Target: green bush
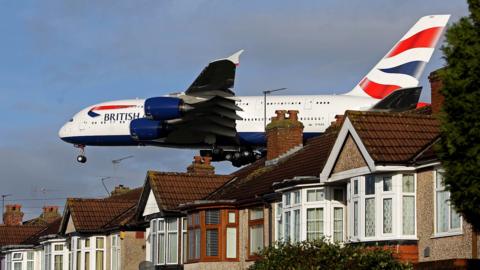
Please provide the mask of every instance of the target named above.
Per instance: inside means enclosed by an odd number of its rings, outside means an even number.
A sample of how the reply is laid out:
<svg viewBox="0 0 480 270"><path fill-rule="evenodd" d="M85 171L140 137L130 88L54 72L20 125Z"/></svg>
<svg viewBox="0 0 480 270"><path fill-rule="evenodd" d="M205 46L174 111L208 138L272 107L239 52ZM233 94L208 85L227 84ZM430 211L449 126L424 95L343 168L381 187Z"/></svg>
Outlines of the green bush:
<svg viewBox="0 0 480 270"><path fill-rule="evenodd" d="M308 241L293 243L288 243L280 242L266 248L260 252L261 259L255 262L249 269L254 270L279 269L297 269L301 270L320 269L349 269L353 270L372 269L412 269L411 265L401 263L395 259L391 251L376 247L365 247L349 245L344 246L326 241L322 240Z"/></svg>

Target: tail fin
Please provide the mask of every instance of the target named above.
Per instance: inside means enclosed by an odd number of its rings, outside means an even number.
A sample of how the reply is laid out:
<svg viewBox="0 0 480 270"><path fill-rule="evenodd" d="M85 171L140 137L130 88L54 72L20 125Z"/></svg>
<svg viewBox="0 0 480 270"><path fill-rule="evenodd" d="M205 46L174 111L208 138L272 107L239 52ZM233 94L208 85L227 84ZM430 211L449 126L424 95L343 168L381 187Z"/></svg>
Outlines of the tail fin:
<svg viewBox="0 0 480 270"><path fill-rule="evenodd" d="M431 15L420 18L417 23L413 26L377 64L350 92L345 95L349 95L369 97L381 99L387 96L392 92L400 88L415 87L419 85L419 78L423 72L425 66L431 58L437 43L449 19L450 15Z"/></svg>

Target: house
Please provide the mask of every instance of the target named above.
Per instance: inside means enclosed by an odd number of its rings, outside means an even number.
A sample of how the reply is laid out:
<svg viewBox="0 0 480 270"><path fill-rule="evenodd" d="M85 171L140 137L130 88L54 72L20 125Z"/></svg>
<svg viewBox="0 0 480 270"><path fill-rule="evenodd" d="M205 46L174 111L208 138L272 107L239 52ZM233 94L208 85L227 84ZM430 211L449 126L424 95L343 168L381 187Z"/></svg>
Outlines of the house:
<svg viewBox="0 0 480 270"><path fill-rule="evenodd" d="M43 237L57 233L61 219L56 206L45 206L40 217L22 223L23 215L20 205L7 205L4 220L5 224L0 226L0 249L2 260L0 265L0 269L4 270L16 270L14 269L27 270L54 269L55 264L58 264L59 258L57 255L65 256L64 248L60 251L58 245L55 252L49 252L45 253L44 247L41 243Z"/></svg>
<svg viewBox="0 0 480 270"><path fill-rule="evenodd" d="M144 228L135 222L135 214L137 205L142 189L138 188L131 190L122 186L118 186L109 198L97 199L73 198L67 199L62 220L60 226L59 234L64 237L69 252L68 261L69 269L85 270L92 269L98 270L109 269L115 270L122 269L138 269L139 265L145 258Z"/></svg>
<svg viewBox="0 0 480 270"><path fill-rule="evenodd" d="M201 199L222 185L232 177L225 175L215 175L214 168L211 164L209 158L195 157L194 161L187 169L187 173L158 172L152 171L147 172L144 188L138 204L137 215L137 219L141 220L146 223L146 260L151 262L155 265L155 269L183 269L183 265L187 258L187 241L200 241L200 239L191 235L187 237L187 222L186 215L178 209L179 204Z"/></svg>

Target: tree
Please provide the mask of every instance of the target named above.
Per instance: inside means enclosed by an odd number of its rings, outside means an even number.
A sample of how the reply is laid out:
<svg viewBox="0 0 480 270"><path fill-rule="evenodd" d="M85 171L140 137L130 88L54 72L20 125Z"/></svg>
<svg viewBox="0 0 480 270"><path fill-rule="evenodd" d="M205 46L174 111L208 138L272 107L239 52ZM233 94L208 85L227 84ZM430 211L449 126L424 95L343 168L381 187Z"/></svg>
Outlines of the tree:
<svg viewBox="0 0 480 270"><path fill-rule="evenodd" d="M442 94L445 98L440 116L441 124L441 137L438 149L439 157L445 170L445 184L451 193L451 200L457 211L461 213L467 221L473 225L476 230L480 231L480 0L468 0L470 16L462 18L448 29L446 33L446 43L442 48L446 62L446 67L439 72L443 82Z"/></svg>
<svg viewBox="0 0 480 270"><path fill-rule="evenodd" d="M358 270L385 269L393 270L412 269L412 265L399 262L395 258L390 250L377 247L367 247L348 245L342 245L322 240L307 241L292 243L279 242L274 245L267 247L260 252L261 259L255 262L249 269L252 270L265 270L276 269L295 270L326 269L354 269Z"/></svg>

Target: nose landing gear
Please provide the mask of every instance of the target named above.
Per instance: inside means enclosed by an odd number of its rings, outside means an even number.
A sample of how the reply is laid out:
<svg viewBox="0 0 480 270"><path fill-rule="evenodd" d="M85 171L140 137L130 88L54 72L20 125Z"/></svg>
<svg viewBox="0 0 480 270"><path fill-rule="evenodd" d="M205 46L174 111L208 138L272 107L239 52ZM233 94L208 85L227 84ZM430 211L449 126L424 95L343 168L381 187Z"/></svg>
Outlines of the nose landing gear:
<svg viewBox="0 0 480 270"><path fill-rule="evenodd" d="M77 156L77 161L80 163L86 163L87 159L85 155L85 145L74 145L75 147L80 149L80 155Z"/></svg>

